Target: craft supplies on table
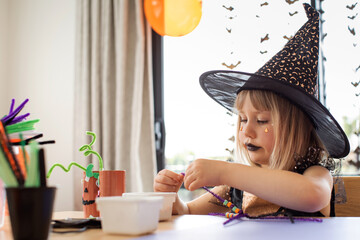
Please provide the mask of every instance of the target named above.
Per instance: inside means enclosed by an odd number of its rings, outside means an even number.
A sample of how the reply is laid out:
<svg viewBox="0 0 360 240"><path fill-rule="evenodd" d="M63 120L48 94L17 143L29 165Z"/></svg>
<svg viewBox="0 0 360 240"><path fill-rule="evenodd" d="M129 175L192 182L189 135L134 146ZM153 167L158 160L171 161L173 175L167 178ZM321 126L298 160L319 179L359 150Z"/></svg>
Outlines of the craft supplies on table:
<svg viewBox="0 0 360 240"><path fill-rule="evenodd" d="M19 116L17 116L29 100L27 99L14 110L15 100L13 99L11 103L9 114L0 119L0 177L4 183L6 190L6 197L8 204L12 233L14 240L29 239L47 239L49 231L50 224L55 196L56 187L46 187L45 156L44 149L39 146L56 142L52 140L40 142L36 141L43 134L34 132L35 128L34 125L39 122L39 119L31 120L26 120L30 113ZM0 210L3 211L4 205L3 203Z"/></svg>

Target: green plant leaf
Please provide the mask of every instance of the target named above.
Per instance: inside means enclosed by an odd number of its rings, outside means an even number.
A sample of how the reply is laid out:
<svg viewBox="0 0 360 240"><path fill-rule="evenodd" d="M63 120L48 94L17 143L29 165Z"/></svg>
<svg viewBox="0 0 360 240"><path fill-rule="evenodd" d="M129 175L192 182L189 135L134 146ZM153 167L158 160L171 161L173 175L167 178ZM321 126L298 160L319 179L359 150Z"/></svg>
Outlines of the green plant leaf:
<svg viewBox="0 0 360 240"><path fill-rule="evenodd" d="M93 164L89 164L86 170L86 176L89 177L89 178L94 176L94 172L93 174L92 170L94 166Z"/></svg>

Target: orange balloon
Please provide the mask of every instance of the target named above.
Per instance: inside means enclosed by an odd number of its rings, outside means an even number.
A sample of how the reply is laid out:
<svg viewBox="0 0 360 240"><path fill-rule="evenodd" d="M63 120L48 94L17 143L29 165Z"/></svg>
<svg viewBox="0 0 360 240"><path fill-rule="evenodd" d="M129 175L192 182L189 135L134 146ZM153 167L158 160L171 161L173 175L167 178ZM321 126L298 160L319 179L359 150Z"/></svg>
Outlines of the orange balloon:
<svg viewBox="0 0 360 240"><path fill-rule="evenodd" d="M174 36L182 36L188 34L196 28L200 21L202 13L202 0L144 0L144 7L145 15L152 28L160 35Z"/></svg>

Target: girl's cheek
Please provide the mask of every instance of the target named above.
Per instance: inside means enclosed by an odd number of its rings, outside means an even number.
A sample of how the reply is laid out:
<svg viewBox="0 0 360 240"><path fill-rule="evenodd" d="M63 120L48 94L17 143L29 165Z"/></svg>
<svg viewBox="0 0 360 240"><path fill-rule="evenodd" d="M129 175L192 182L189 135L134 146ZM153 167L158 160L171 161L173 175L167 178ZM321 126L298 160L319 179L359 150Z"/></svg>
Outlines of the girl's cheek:
<svg viewBox="0 0 360 240"><path fill-rule="evenodd" d="M274 132L269 130L266 134L265 131L263 136L267 146L272 149L275 143Z"/></svg>
<svg viewBox="0 0 360 240"><path fill-rule="evenodd" d="M240 142L243 142L244 137L244 133L241 131L239 131L238 136Z"/></svg>

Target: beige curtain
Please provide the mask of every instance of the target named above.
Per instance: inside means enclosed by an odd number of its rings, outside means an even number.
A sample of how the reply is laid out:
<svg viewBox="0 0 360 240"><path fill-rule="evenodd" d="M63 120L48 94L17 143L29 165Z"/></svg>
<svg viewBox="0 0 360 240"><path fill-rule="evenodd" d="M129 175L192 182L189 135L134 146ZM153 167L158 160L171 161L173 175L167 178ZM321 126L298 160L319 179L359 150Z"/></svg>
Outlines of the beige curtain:
<svg viewBox="0 0 360 240"><path fill-rule="evenodd" d="M154 119L152 77L151 44L151 32L143 13L143 0L78 0L77 19L76 60L75 105L75 118L74 141L76 149L73 160L86 166L89 162L93 162L97 171L99 162L96 158L86 157L78 150L82 145L90 143L91 137L86 135L86 131L96 132L97 138L93 149L102 155L105 170L126 170L126 191L152 191L153 178L156 172L156 160L154 138ZM74 190L75 208L81 210L81 188L80 181L82 172L76 171L74 180L75 186Z"/></svg>

